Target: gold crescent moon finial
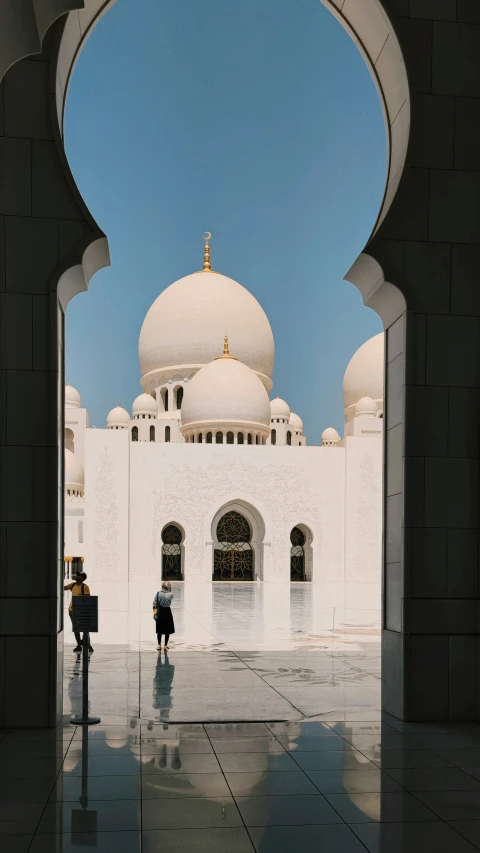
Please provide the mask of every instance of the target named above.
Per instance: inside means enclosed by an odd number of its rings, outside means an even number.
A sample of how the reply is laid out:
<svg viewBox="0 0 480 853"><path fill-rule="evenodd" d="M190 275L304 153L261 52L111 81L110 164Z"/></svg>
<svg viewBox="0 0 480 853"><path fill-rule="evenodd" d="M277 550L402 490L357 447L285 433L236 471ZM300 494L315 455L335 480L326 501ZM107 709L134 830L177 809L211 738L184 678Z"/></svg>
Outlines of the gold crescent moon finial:
<svg viewBox="0 0 480 853"><path fill-rule="evenodd" d="M205 240L204 258L203 269L205 271L211 271L210 254L210 250L209 241L212 236L211 232L206 231L203 235L203 239Z"/></svg>

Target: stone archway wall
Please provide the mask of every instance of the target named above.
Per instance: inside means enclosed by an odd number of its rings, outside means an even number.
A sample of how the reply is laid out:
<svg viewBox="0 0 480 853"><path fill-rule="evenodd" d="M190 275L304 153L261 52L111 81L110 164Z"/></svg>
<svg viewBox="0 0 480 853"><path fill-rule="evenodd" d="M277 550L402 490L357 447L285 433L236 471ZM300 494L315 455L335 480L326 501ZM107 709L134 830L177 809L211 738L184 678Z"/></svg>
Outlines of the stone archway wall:
<svg viewBox="0 0 480 853"><path fill-rule="evenodd" d="M477 213L480 184L478 117L480 110L480 14L475 0L445 0L441 4L422 0L324 0L353 35L374 71L385 107L390 144L388 188L374 235L346 277L359 288L365 303L381 314L386 330L384 645L384 708L404 719L472 719L478 715L479 473L480 443L480 305L477 282L480 259L480 230ZM69 75L87 33L110 4L92 0L0 0L0 70L4 108L0 123L0 323L0 663L0 726L53 725L61 713L62 625L63 464L58 442L63 434L63 309L69 300L109 258L106 239L90 215L73 180L63 150L60 119ZM28 384L34 418L24 419L22 389ZM407 78L410 95L411 123L402 100ZM29 570L35 552L37 582L33 592ZM32 675L30 654L34 641L36 667ZM380 47L385 19L390 32ZM18 672L30 672L30 679L18 679Z"/></svg>

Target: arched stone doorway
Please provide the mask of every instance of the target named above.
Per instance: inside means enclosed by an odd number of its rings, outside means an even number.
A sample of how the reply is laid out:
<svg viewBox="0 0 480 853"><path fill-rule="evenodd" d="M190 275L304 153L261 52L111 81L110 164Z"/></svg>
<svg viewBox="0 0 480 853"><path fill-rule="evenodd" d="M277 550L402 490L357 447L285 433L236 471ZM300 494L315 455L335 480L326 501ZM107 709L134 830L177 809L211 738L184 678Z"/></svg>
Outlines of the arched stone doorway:
<svg viewBox="0 0 480 853"><path fill-rule="evenodd" d="M263 553L265 533L265 527L262 516L251 504L241 500L233 500L223 505L215 514L211 524L212 580L226 580L251 581L263 578Z"/></svg>
<svg viewBox="0 0 480 853"><path fill-rule="evenodd" d="M476 58L480 52L480 35L475 4L458 4L455 20L444 21L441 8L412 0L323 0L353 37L371 69L384 104L390 147L386 195L372 239L347 276L385 322L387 375L384 541L384 708L402 719L473 719L478 713L477 624L471 610L478 595L478 520L480 415L478 407L478 268L480 249L475 199L480 170L468 130L473 125L480 101L480 82ZM28 670L32 647L5 625L0 695L7 698L0 712L0 726L53 725L62 715L58 674L62 653L61 582L58 569L62 562L62 517L57 493L63 482L63 448L57 447L63 413L63 312L71 297L87 288L92 275L109 262L107 240L90 215L71 176L62 145L63 112L70 76L82 44L110 3L100 0L30 0L10 5L0 28L0 76L12 90L24 81L19 132L16 98L5 99L5 136L0 159L7 180L0 213L5 216L4 241L8 265L0 270L4 293L1 307L3 328L17 328L21 318L22 348L6 339L1 409L8 414L0 430L2 473L0 484L0 521L6 532L5 561L15 567L16 611L27 619L32 604L27 575L38 551L37 533L44 537L43 560L37 568L50 601L50 612L61 614L33 631L39 668L34 708L26 708L16 673ZM6 381L6 373L19 370L47 403L36 415L35 430L16 435L13 448L7 433L23 418L17 381ZM18 298L30 306L33 291L37 305L33 324L30 311L18 311ZM416 108L411 129L407 72ZM19 539L24 542L22 563L16 564ZM458 588L461 565L461 596L450 597L449 590ZM460 424L463 454L451 452L458 447ZM59 302L51 297L57 282ZM434 404L437 416L426 419Z"/></svg>
<svg viewBox="0 0 480 853"><path fill-rule="evenodd" d="M236 510L230 510L222 515L216 527L216 538L214 545L213 580L224 581L252 581L254 577L254 552L251 541L252 537L251 527L246 517Z"/></svg>
<svg viewBox="0 0 480 853"><path fill-rule="evenodd" d="M184 538L182 529L176 523L170 523L163 528L161 536L162 538L162 580L183 580L184 576L183 563L184 548L183 543Z"/></svg>

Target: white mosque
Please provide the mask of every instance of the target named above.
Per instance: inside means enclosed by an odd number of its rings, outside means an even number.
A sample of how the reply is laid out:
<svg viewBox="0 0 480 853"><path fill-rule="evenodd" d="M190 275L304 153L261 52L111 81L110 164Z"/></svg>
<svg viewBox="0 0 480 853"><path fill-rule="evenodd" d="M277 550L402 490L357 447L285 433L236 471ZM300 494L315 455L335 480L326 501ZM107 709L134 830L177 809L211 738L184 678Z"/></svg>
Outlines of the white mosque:
<svg viewBox="0 0 480 853"><path fill-rule="evenodd" d="M323 431L320 445L307 445L301 418L279 397L269 400L274 362L274 340L268 318L257 300L239 283L211 269L209 243L207 239L202 270L178 280L161 293L147 313L140 333L139 348L142 393L134 400L131 414L119 405L108 413L106 429L90 428L78 391L68 384L65 390L65 557L68 576L83 562L91 585L111 609L131 614L148 607L162 577L211 587L212 582L240 581L290 585L291 581L313 583L321 605L379 611L381 563L384 339L382 333L367 341L350 360L343 381L345 421L343 438L331 426Z"/></svg>

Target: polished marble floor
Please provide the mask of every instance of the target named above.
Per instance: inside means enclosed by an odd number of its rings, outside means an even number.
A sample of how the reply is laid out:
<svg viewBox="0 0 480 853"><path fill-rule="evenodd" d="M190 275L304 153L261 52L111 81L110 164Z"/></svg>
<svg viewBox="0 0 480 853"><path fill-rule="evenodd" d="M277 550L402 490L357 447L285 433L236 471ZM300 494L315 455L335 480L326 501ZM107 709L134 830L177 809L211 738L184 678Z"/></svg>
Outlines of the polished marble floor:
<svg viewBox="0 0 480 853"><path fill-rule="evenodd" d="M201 588L180 584L174 585L173 613L176 631L170 641L168 654L157 655L155 626L150 609L145 615L148 640L137 639L126 644L93 641L96 648L90 662L90 691L92 712L106 718L119 716L176 723L218 721L271 721L318 717L324 719L374 719L380 715L380 637L371 612L323 608L315 616L313 584L270 585L233 583L219 583ZM81 659L72 653L72 634L67 634L65 652L65 710L77 714L81 701ZM101 621L119 620L122 615L114 612L101 615Z"/></svg>
<svg viewBox="0 0 480 853"><path fill-rule="evenodd" d="M68 716L57 730L4 731L0 733L0 850L4 853L74 853L93 848L101 853L287 853L425 853L473 853L480 850L480 724L407 724L391 719L357 722L308 720L262 723L173 724L141 721L137 718L82 730L70 725Z"/></svg>
<svg viewBox="0 0 480 853"><path fill-rule="evenodd" d="M330 626L327 618L319 631L310 613L291 597L287 608L271 608L244 587L237 595L232 589L223 595L231 610L195 617L180 595L176 596L176 632L168 654L157 652L154 640L123 644L96 643L90 662L90 711L103 719L98 726L83 729L70 724L70 715L81 710L81 662L68 643L65 649L65 717L57 730L0 731L0 853L79 853L93 848L100 853L311 853L473 853L480 850L480 724L403 723L380 711L380 655L378 635L368 621L347 613Z"/></svg>

